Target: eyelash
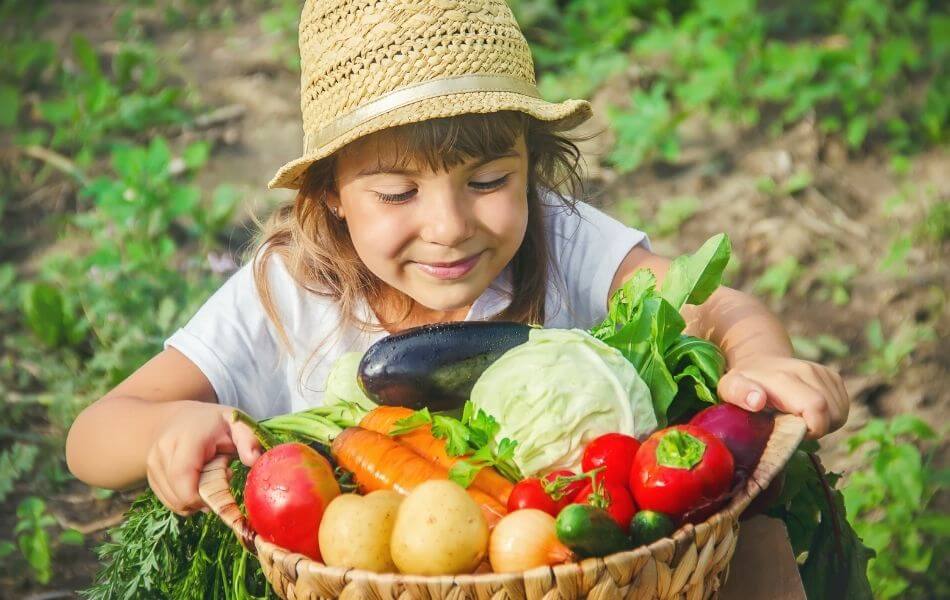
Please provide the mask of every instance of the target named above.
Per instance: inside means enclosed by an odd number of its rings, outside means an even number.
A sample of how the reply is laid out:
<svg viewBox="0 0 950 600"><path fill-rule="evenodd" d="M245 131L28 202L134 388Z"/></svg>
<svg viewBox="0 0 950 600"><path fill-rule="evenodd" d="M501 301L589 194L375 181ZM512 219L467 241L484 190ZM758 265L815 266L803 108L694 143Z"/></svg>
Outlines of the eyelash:
<svg viewBox="0 0 950 600"><path fill-rule="evenodd" d="M506 175L498 179L490 182L471 182L470 184L480 191L492 191L503 186L510 176ZM400 194L387 194L376 192L376 194L381 201L387 203L399 203L404 202L410 199L415 190L413 190Z"/></svg>

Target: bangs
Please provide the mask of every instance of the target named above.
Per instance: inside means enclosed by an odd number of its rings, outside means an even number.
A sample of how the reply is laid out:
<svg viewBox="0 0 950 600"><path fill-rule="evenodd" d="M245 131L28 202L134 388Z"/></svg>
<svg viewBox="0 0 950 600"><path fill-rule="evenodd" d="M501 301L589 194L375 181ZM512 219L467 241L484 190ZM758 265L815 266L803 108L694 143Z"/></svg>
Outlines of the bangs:
<svg viewBox="0 0 950 600"><path fill-rule="evenodd" d="M519 136L526 134L529 116L517 111L501 111L487 114L467 114L412 123L377 132L346 148L343 152L356 152L369 151L380 157L381 167L387 170L398 170L413 167L435 173L445 171L473 160L492 159L503 155L514 147Z"/></svg>

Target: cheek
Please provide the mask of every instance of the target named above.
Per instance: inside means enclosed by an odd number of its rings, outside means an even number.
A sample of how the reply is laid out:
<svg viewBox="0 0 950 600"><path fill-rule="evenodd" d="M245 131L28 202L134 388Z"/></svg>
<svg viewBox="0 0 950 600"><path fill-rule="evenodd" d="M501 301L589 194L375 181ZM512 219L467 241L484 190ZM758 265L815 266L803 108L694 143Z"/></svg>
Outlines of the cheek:
<svg viewBox="0 0 950 600"><path fill-rule="evenodd" d="M509 194L496 194L484 197L484 201L478 203L476 211L480 224L494 236L503 247L520 246L526 230L528 217L527 200L524 195L513 192Z"/></svg>
<svg viewBox="0 0 950 600"><path fill-rule="evenodd" d="M409 230L406 219L398 216L395 211L355 211L347 215L348 228L355 248L361 259L370 267L380 266L380 262L396 258L413 237L413 233Z"/></svg>

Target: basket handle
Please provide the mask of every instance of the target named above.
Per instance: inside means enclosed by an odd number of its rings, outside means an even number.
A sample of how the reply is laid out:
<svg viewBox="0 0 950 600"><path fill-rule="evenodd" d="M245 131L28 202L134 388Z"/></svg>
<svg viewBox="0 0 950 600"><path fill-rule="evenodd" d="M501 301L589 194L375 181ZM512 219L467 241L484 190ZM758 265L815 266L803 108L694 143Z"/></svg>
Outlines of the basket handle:
<svg viewBox="0 0 950 600"><path fill-rule="evenodd" d="M239 508L231 491L227 475L227 470L231 457L224 455L217 455L205 465L201 472L198 487L199 495L206 504L224 523L230 527L244 547L253 554L256 554L255 542L256 534Z"/></svg>
<svg viewBox="0 0 950 600"><path fill-rule="evenodd" d="M773 431L755 469L739 494L733 501L732 509L736 515L740 515L758 493L765 490L776 476L782 470L805 436L807 429L805 422L801 417L790 414L776 414L774 423Z"/></svg>

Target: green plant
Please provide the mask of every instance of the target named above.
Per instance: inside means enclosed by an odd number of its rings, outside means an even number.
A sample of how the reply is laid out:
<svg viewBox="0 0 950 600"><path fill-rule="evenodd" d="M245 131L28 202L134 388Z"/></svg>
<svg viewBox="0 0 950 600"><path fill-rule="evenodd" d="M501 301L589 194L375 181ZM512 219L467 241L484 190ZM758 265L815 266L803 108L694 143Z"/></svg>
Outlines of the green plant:
<svg viewBox="0 0 950 600"><path fill-rule="evenodd" d="M887 249L887 253L881 260L879 265L880 269L898 277L906 277L909 273L909 268L907 261L909 254L913 247L913 240L911 236L907 234L898 234L893 239Z"/></svg>
<svg viewBox="0 0 950 600"><path fill-rule="evenodd" d="M182 88L170 84L158 68L160 62L154 47L143 43L124 43L112 58L109 71L103 70L103 59L84 36L76 35L72 39L72 56L75 66L73 71L63 70L59 72L58 86L61 91L57 97L40 102L37 108L42 119L52 128L51 147L60 151L75 153L75 162L81 166L89 165L95 153L102 150L107 143L158 126L186 122L188 113L180 107L184 100Z"/></svg>
<svg viewBox="0 0 950 600"><path fill-rule="evenodd" d="M849 600L870 600L872 596L867 576L867 563L874 555L873 550L866 547L849 522L842 492L838 488L840 475L826 471L817 455L818 444L807 439L790 458L785 469L785 477L779 498L768 508L767 515L783 520L787 528L793 551L798 560L806 595L810 598L831 598Z"/></svg>
<svg viewBox="0 0 950 600"><path fill-rule="evenodd" d="M826 300L830 299L835 305L842 306L846 305L850 300L850 283L858 271L857 266L850 264L846 264L822 269L819 273L818 278L821 283L821 287L818 291L816 297L821 300Z"/></svg>
<svg viewBox="0 0 950 600"><path fill-rule="evenodd" d="M824 133L840 135L851 149L860 149L870 137L886 138L893 149L904 152L946 139L950 105L946 102L950 81L942 67L950 54L947 40L950 18L926 0L870 2L863 0L819 0L807 3L777 5L746 0L681 1L665 3L642 0L608 0L592 4L583 0L518 0L512 6L530 41L539 67L541 92L555 100L588 95L607 78L630 72L636 90L630 95L629 106L609 112L618 140L610 159L623 172L657 155L672 161L679 153L679 125L692 116L710 115L715 120L756 126L764 114L770 117L767 128L775 132L811 113Z"/></svg>
<svg viewBox="0 0 950 600"><path fill-rule="evenodd" d="M865 332L869 347L866 359L861 367L861 371L868 374L879 374L887 379L891 380L897 377L905 360L914 352L920 343L935 339L935 333L931 327L903 322L896 333L889 339L885 339L880 319L875 319L867 325Z"/></svg>
<svg viewBox="0 0 950 600"><path fill-rule="evenodd" d="M647 222L643 215L642 199L634 197L628 197L617 201L612 207L612 211L616 218L628 226L640 229L644 229Z"/></svg>
<svg viewBox="0 0 950 600"><path fill-rule="evenodd" d="M300 59L298 47L298 29L301 7L301 3L295 0L280 0L277 5L264 12L260 18L260 27L263 33L275 40L274 47L274 55L289 69L293 71L300 71Z"/></svg>
<svg viewBox="0 0 950 600"><path fill-rule="evenodd" d="M692 218L699 209L701 205L698 199L694 197L681 197L662 202L660 203L652 229L655 229L658 234L662 236L676 233L682 224Z"/></svg>
<svg viewBox="0 0 950 600"><path fill-rule="evenodd" d="M52 553L49 536L47 530L56 524L55 519L46 512L46 506L43 500L35 496L31 496L21 501L17 508L17 522L14 528L14 534L17 539L17 543L22 555L28 562L38 582L44 584L48 582L52 576L51 564L52 560Z"/></svg>
<svg viewBox="0 0 950 600"><path fill-rule="evenodd" d="M16 442L10 447L0 452L0 502L4 501L13 489L14 484L33 469L39 450L37 445L20 442Z"/></svg>
<svg viewBox="0 0 950 600"><path fill-rule="evenodd" d="M847 441L850 453L859 452L866 467L852 473L843 492L848 513L852 516L855 529L867 545L876 552L876 558L869 563L868 575L876 598L929 598L946 597L950 589L942 570L935 568L935 560L946 556L950 546L950 516L931 509L934 496L946 489L950 472L936 470L930 463L930 453L922 454L918 446L934 440L937 434L915 415L901 415L889 421L871 420L863 429Z"/></svg>
<svg viewBox="0 0 950 600"><path fill-rule="evenodd" d="M753 285L754 292L769 293L774 301L783 298L787 293L789 288L792 284L802 272L802 268L797 259L793 255L785 258L781 261L767 268L765 272L757 279Z"/></svg>
<svg viewBox="0 0 950 600"><path fill-rule="evenodd" d="M840 358L845 356L850 352L850 348L843 341L836 337L828 334L821 334L813 338L798 336L792 336L793 347L797 356L809 361L819 361L827 357Z"/></svg>
<svg viewBox="0 0 950 600"><path fill-rule="evenodd" d="M23 286L22 312L24 320L38 338L49 347L79 344L85 337L89 323L80 317L76 306L66 300L57 288L44 283L31 282Z"/></svg>
<svg viewBox="0 0 950 600"><path fill-rule="evenodd" d="M950 240L950 201L946 200L942 200L933 204L929 209L926 217L921 224L921 229L925 235L935 242L940 243Z"/></svg>

